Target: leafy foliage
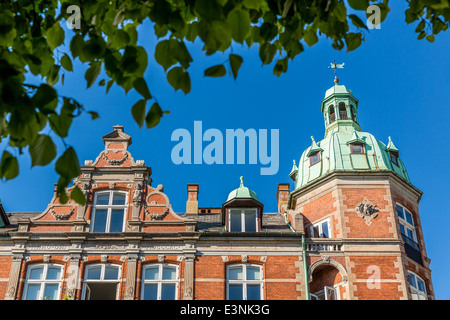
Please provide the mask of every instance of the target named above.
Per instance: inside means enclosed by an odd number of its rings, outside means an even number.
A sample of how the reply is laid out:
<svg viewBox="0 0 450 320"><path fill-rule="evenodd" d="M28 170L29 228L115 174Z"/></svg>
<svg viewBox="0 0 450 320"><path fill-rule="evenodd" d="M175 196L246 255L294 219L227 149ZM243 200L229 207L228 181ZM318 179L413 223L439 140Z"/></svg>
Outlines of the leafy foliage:
<svg viewBox="0 0 450 320"><path fill-rule="evenodd" d="M69 200L64 190L81 171L75 150L63 141L68 135L73 119L86 111L95 119L99 116L96 112L88 111L73 98L60 96L54 88L57 83L64 83L65 72L74 72L74 59L89 66L84 75L88 89L97 83L108 92L114 83L128 92L134 88L143 98L132 104L131 114L139 126L154 127L168 111L163 111L149 89L144 77L149 57L144 48L138 45L138 28L147 18L152 21L158 42L153 56L165 71L168 82L173 88L187 94L191 89L189 69L193 61L186 44L199 39L203 44L203 50L206 56L221 52L229 57L224 62L207 68L203 75L210 77L223 77L229 72L235 80L244 59L233 52L233 45L257 46L262 64L273 64L273 73L278 76L287 71L289 62L304 50L304 45L313 46L322 38L329 38L334 49L351 51L357 49L364 41L368 29L364 21L370 16L366 11L369 5L376 4L380 9L382 22L390 11L387 0L268 0L28 0L5 0L0 3L0 140L7 140L7 149L2 152L0 166L0 178L8 180L19 175L18 154L28 151L34 165L49 165L57 156L56 146L50 135L41 133L47 127L64 142L65 149L55 163L55 170L60 176L57 189L62 202ZM435 35L448 28L450 15L450 0L407 0L409 4L404 16L407 23L417 22L416 32L419 39L435 40ZM41 77L44 82L37 86L27 83L28 74ZM86 201L78 188L74 188L70 196L77 202ZM103 70L107 79L98 79ZM79 15L72 9L79 8Z"/></svg>

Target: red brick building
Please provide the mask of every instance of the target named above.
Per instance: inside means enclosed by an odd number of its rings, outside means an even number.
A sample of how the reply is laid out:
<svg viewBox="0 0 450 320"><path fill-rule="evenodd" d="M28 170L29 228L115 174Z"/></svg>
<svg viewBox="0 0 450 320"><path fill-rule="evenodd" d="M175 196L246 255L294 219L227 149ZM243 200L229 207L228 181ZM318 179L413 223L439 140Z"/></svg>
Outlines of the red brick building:
<svg viewBox="0 0 450 320"><path fill-rule="evenodd" d="M288 183L279 183L276 189L277 213L266 213L256 194L244 185L243 177L238 188L230 192L226 202L213 208L199 207L199 184L187 185L186 213L175 213L162 185L152 185L151 170L143 161L134 160L129 150L132 141L121 126L115 126L113 131L103 137L105 148L94 161L85 161L81 174L74 182L87 196L87 205L80 205L71 200L63 205L54 195L44 213L5 213L0 203L0 299L12 300L43 299L100 299L137 300L146 299L209 300L243 299L252 300L294 300L317 299L335 300L374 299L435 299L419 214L419 203L422 193L411 184L398 150L390 140L387 146L360 129L357 116L358 101L348 89L338 83L326 92L322 105L326 130L324 139L318 142L313 139L310 147L304 151L297 166L295 162L290 176L294 181L293 191Z"/></svg>

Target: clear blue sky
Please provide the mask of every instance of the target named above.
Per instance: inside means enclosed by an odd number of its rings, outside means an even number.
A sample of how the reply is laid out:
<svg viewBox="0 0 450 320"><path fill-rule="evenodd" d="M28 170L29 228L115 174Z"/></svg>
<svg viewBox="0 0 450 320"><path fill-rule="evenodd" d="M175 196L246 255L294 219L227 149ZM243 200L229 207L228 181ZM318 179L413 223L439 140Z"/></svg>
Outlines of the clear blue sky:
<svg viewBox="0 0 450 320"><path fill-rule="evenodd" d="M158 127L151 129L139 129L131 116L130 107L141 97L132 90L126 95L115 85L106 96L104 87L94 86L87 90L83 75L86 67L75 64L75 73L66 73L65 86L58 85L61 94L75 97L90 110L98 111L100 119L91 120L88 114L74 120L67 143L75 147L82 164L89 159L94 160L103 148L101 136L112 131L112 125L122 124L134 140L130 150L135 160L143 160L153 171L153 185L163 184L176 212L184 212L187 193L186 183L200 183L199 206L221 206L230 191L239 186L239 176L245 176L245 184L256 192L266 212L276 212L276 183L292 182L288 176L294 158L297 162L304 149L310 145L312 134L318 141L324 136L324 126L320 103L327 89L333 85L333 72L328 67L331 61L345 62L345 69L339 71L340 84L346 85L359 100L359 118L362 128L387 144L390 135L400 152L413 184L424 192L420 207L420 213L428 254L430 258L435 292L438 299L450 299L448 271L450 256L445 248L450 239L450 217L445 204L450 191L448 185L450 175L447 164L450 157L448 145L450 131L448 105L450 98L450 68L448 59L450 50L450 31L439 34L434 44L416 39L415 25L408 26L404 21L405 1L392 1L390 14L379 30L372 30L361 47L349 54L332 49L328 40L321 38L319 43L299 55L289 67L288 73L278 78L272 74L272 65L262 67L256 48L249 49L237 44L233 45L234 52L242 55L245 61L235 82L231 76L216 79L203 77L203 69L226 60L227 56L217 55L207 58L202 55L200 42L188 47L195 61L190 68L192 91L186 96L180 91L175 93L166 81L163 69L151 59L145 76L152 92L164 109L170 110L171 115L165 115ZM174 165L171 160L171 151L175 144L170 138L174 129L184 128L193 133L193 123L197 120L202 121L204 130L215 127L225 133L225 129L280 129L280 168L276 175L260 176L260 165ZM31 168L30 158L24 155L20 159L20 177L7 182L0 182L0 197L7 212L44 210L51 198L57 178L53 166ZM156 41L149 25L143 25L139 34L140 41L152 58ZM58 142L59 154L64 149Z"/></svg>

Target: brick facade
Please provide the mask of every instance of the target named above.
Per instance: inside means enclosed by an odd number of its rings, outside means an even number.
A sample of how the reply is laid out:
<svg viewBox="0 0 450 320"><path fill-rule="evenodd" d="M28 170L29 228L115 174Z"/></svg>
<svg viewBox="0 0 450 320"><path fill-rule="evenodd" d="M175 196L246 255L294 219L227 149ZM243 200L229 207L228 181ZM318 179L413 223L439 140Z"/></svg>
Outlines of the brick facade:
<svg viewBox="0 0 450 320"><path fill-rule="evenodd" d="M118 278L114 278L113 284L116 300L139 300L153 288L150 283L153 279L146 274L147 267L169 267L177 272L173 279L175 298L181 300L226 300L231 292L232 281L231 268L253 268L257 278L253 280L251 273L247 273L248 283L239 285L257 288L256 294L265 300L302 300L314 297L325 297L342 300L389 299L412 299L408 274L409 270L425 281L427 299L435 299L418 210L421 192L390 173L375 174L353 173L334 173L300 190L289 191L289 183L278 184L276 193L278 212L264 214L262 206L257 208L258 232L228 232L226 224L231 207L199 208L199 185L188 184L186 213L175 213L162 185L152 186L151 168L144 165L144 161L135 161L128 150L132 140L120 126L115 126L114 131L103 137L105 148L95 161L86 161L81 174L74 182L86 195L88 202L83 207L71 200L63 205L55 196L43 213L13 213L9 215L10 223L0 235L0 299L22 300L31 286L29 271L34 266L55 265L61 268L57 299L85 299L92 292L103 294L101 285L111 280L106 278L94 278L101 284L89 286L88 268L99 266L118 266ZM401 235L399 219L396 212L397 203L408 209L413 215L420 259L412 258ZM124 213L121 232L94 232L94 228L99 225L103 214L110 228L116 226L112 223L114 210ZM310 227L328 218L329 234L327 238L313 237ZM376 213L369 217L362 217L357 210L360 203L375 205ZM122 196L125 202L115 207L113 199L102 207L100 199L102 193L111 197Z"/></svg>

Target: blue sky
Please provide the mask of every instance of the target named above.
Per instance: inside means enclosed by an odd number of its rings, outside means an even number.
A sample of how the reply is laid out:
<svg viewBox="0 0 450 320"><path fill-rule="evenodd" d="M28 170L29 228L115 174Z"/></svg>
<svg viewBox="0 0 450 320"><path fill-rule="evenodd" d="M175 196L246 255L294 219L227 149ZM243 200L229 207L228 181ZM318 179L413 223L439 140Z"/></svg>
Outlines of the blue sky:
<svg viewBox="0 0 450 320"><path fill-rule="evenodd" d="M323 138L324 126L320 105L326 90L333 85L333 71L327 68L334 58L338 63L345 62L345 69L337 71L340 82L348 87L360 101L358 113L362 130L371 133L386 144L390 135L399 150L413 184L424 192L419 208L428 255L432 260L431 265L435 294L438 299L450 299L447 288L450 283L447 273L450 256L443 249L450 240L449 232L450 220L445 204L449 191L450 174L447 165L450 154L448 143L450 117L447 106L450 99L450 66L448 60L450 49L450 31L439 34L435 43L416 39L415 25L408 25L403 21L406 1L391 3L391 12L379 29L367 33L365 43L355 51L347 53L334 50L327 39L321 38L319 43L297 56L287 72L279 78L272 74L272 65L262 67L256 48L249 49L238 44L233 45L234 52L242 55L244 61L236 81L230 76L219 78L205 78L202 73L205 68L225 61L228 57L218 54L206 58L201 52L201 43L197 42L188 46L194 61L190 69L192 91L186 96L180 91L175 93L166 81L163 69L151 59L145 77L152 92L163 108L170 111L155 129L140 129L131 116L130 107L141 97L132 90L126 96L121 89L114 85L107 95L104 87L94 86L88 90L83 76L86 67L75 63L75 73L66 73L64 86L57 85L61 94L73 96L90 110L98 111L100 119L92 120L88 114L74 120L67 143L75 147L81 162L95 159L103 148L102 136L112 131L112 125L121 124L133 140L130 150L135 160L143 160L153 171L153 185L163 184L175 211L185 212L187 183L198 183L200 187L199 206L222 206L231 190L239 186L239 177L243 175L247 186L256 192L266 212L276 212L276 186L281 182L292 182L289 177L293 159L298 161L304 149L310 145L312 135L317 141ZM171 151L176 143L170 140L174 129L183 128L193 133L194 121L202 121L203 129L214 128L225 134L225 129L280 129L280 166L277 175L260 176L260 165L176 165L171 162ZM44 210L51 198L57 177L53 166L31 168L31 160L25 155L20 158L20 177L7 182L0 182L0 197L7 212ZM139 40L152 58L156 41L148 24L140 28ZM58 141L59 153L64 149Z"/></svg>

